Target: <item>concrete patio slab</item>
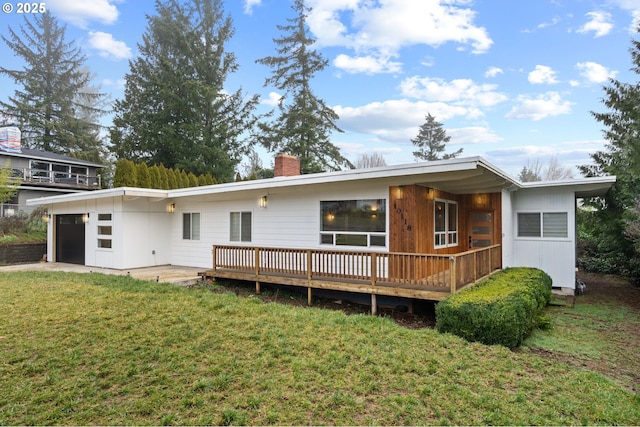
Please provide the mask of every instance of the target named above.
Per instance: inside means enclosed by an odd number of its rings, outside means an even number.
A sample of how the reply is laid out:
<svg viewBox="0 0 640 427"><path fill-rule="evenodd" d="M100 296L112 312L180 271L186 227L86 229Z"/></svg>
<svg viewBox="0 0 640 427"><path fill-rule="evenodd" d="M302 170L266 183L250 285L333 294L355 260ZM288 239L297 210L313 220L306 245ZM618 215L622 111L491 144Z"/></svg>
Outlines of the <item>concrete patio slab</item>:
<svg viewBox="0 0 640 427"><path fill-rule="evenodd" d="M0 273L4 272L21 271L55 271L85 273L98 273L116 275L129 275L132 277L143 280L148 280L185 285L192 284L201 279L200 274L207 269L201 268L168 265L122 270L118 270L56 262L50 263L46 262L44 263L22 264L3 266L0 267Z"/></svg>

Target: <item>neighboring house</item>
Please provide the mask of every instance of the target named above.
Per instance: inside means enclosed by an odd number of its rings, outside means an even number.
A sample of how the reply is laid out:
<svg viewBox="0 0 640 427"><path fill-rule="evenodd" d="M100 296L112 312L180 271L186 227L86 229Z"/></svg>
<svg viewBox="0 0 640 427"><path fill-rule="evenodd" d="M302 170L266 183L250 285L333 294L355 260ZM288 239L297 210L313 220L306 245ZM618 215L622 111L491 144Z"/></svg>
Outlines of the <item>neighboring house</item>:
<svg viewBox="0 0 640 427"><path fill-rule="evenodd" d="M438 300L496 270L512 266L538 267L550 274L556 287L572 294L575 286L576 250L576 204L578 198L604 195L615 181L615 177L586 178L566 181L521 183L479 157L464 158L367 169L300 175L297 158L281 155L276 158L275 178L173 190L117 188L28 200L28 205L47 207L49 218L47 261L69 262L107 268L124 269L168 264L203 268L211 276L255 280L258 288L261 281L309 287L322 288L353 291L373 295L389 295Z"/></svg>
<svg viewBox="0 0 640 427"><path fill-rule="evenodd" d="M27 206L26 201L32 198L90 191L101 189L99 172L103 165L49 152L18 147L9 151L0 145L0 167L8 167L12 170L13 176L19 180L18 191L11 201L0 204L0 216L10 216L19 211L29 212L33 210L33 206Z"/></svg>

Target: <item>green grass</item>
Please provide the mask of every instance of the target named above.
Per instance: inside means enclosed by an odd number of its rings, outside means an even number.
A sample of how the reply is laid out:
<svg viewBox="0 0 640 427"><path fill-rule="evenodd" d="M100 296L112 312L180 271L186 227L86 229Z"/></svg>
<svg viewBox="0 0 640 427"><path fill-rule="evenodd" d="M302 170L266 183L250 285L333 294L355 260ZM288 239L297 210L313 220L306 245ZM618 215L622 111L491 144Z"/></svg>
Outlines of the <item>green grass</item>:
<svg viewBox="0 0 640 427"><path fill-rule="evenodd" d="M0 274L0 424L57 425L167 425L182 424L265 425L340 424L344 425L489 424L636 424L640 418L640 397L604 376L530 354L476 344L428 329L408 330L384 318L262 302L257 298L238 297L231 293L215 293L205 288L190 289L114 276L24 272Z"/></svg>
<svg viewBox="0 0 640 427"><path fill-rule="evenodd" d="M625 300L626 293L618 292L621 287L631 287L626 279L614 276L603 276L603 280L607 280L610 293L580 296L573 307L562 306L548 307L547 311L550 321L550 328L546 330L536 330L523 344L523 350L534 352L546 352L556 359L582 369L592 369L605 373L620 384L630 389L640 390L640 309L631 301Z"/></svg>

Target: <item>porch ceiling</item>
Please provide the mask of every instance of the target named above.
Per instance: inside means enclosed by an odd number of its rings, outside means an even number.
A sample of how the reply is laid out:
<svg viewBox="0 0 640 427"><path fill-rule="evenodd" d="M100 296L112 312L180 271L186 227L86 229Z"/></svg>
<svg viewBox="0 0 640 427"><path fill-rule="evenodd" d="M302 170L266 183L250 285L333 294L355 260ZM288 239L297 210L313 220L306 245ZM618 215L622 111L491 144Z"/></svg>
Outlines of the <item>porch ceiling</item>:
<svg viewBox="0 0 640 427"><path fill-rule="evenodd" d="M464 194L484 192L499 192L503 189L513 185L511 181L484 169L480 169L472 171L465 171L465 173L457 172L444 173L435 180L430 176L428 181L419 182L415 183L426 187L431 187L454 194Z"/></svg>

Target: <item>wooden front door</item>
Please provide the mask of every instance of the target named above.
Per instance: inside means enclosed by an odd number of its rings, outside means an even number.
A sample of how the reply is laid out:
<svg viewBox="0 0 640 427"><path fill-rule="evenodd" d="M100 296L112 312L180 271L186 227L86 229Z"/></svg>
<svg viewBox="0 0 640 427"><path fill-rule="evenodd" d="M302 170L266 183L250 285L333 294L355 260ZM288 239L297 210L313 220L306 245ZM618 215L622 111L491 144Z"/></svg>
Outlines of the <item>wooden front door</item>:
<svg viewBox="0 0 640 427"><path fill-rule="evenodd" d="M471 211L470 226L471 233L469 237L469 249L485 247L493 245L494 215L492 211Z"/></svg>

